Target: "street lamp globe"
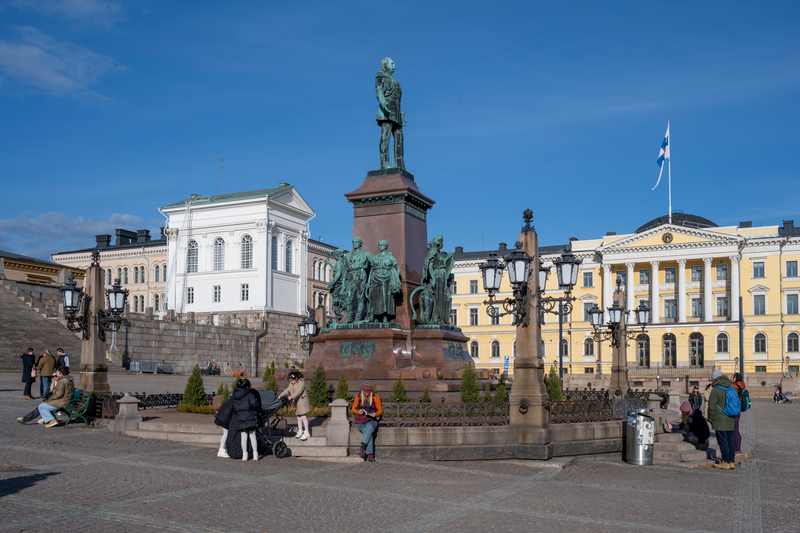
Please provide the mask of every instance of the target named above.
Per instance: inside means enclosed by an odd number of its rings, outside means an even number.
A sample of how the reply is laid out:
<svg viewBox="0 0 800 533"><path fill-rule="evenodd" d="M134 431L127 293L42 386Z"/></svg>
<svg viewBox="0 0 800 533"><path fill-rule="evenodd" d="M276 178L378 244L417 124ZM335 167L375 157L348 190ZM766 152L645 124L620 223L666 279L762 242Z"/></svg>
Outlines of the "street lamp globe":
<svg viewBox="0 0 800 533"><path fill-rule="evenodd" d="M639 326L643 327L650 322L650 318L651 312L648 306L643 302L635 309L636 319Z"/></svg>
<svg viewBox="0 0 800 533"><path fill-rule="evenodd" d="M127 296L127 291L121 288L120 279L116 278L112 288L106 290L109 310L116 314L121 313L125 307Z"/></svg>
<svg viewBox="0 0 800 533"><path fill-rule="evenodd" d="M79 307L83 294L82 290L77 288L77 284L71 275L68 282L65 285L61 287L63 301L65 310L71 312L76 311Z"/></svg>
<svg viewBox="0 0 800 533"><path fill-rule="evenodd" d="M539 258L539 291L544 292L545 290L546 284L550 269L545 267L544 266L543 261Z"/></svg>
<svg viewBox="0 0 800 533"><path fill-rule="evenodd" d="M602 325L603 311L594 303L593 307L588 310L589 319L590 323L593 327L598 327Z"/></svg>
<svg viewBox="0 0 800 533"><path fill-rule="evenodd" d="M482 273L484 290L491 293L499 291L505 265L501 264L497 258L496 254L492 253L489 256L488 260L479 267Z"/></svg>
<svg viewBox="0 0 800 533"><path fill-rule="evenodd" d="M504 258L506 265L508 266L509 278L512 285L526 285L528 281L530 272L530 256L521 249L515 249L513 252Z"/></svg>
<svg viewBox="0 0 800 533"><path fill-rule="evenodd" d="M619 325L622 320L623 308L618 305L618 301L613 303L612 307L608 308L609 316L609 323L613 326Z"/></svg>
<svg viewBox="0 0 800 533"><path fill-rule="evenodd" d="M317 322L313 318L309 317L304 317L301 323L299 324L300 334L303 337L314 337L317 333Z"/></svg>
<svg viewBox="0 0 800 533"><path fill-rule="evenodd" d="M578 273L581 260L576 258L568 247L555 262L559 287L569 291L577 284Z"/></svg>

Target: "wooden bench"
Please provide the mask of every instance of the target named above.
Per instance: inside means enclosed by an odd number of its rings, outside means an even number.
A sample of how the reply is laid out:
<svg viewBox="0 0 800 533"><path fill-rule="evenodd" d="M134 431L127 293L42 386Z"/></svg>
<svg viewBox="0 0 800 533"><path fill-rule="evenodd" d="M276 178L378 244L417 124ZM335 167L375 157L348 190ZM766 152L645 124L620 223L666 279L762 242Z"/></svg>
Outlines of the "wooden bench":
<svg viewBox="0 0 800 533"><path fill-rule="evenodd" d="M85 427L89 425L87 418L88 411L91 404L91 400L94 395L94 391L87 391L79 389L75 389L73 400L65 407L58 410L53 413L65 413L68 417L64 427L67 427L71 421L78 419L83 420Z"/></svg>

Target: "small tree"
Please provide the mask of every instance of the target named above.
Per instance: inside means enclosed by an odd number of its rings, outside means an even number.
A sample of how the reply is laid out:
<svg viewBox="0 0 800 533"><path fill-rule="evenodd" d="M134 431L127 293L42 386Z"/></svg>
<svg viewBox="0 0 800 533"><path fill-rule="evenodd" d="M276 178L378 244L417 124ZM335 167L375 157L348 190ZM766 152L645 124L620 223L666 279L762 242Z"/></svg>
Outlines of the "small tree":
<svg viewBox="0 0 800 533"><path fill-rule="evenodd" d="M465 367L462 375L462 379L460 387L461 402L477 402L481 401L480 394L480 387L476 377L476 373L473 365L468 363Z"/></svg>
<svg viewBox="0 0 800 533"><path fill-rule="evenodd" d="M431 403L431 399L430 392L428 388L429 387L425 387L421 400L422 403Z"/></svg>
<svg viewBox="0 0 800 533"><path fill-rule="evenodd" d="M276 368L274 360L271 364L266 367L264 373L262 377L262 382L267 383L270 381L270 377L274 378L274 373ZM266 390L272 390L267 388Z"/></svg>
<svg viewBox="0 0 800 533"><path fill-rule="evenodd" d="M230 387L226 384L222 393L223 401L227 401L230 397L232 393L233 386Z"/></svg>
<svg viewBox="0 0 800 533"><path fill-rule="evenodd" d="M390 402L397 403L406 403L410 401L406 393L402 379L402 375L400 375L395 383L394 382L392 393L390 397Z"/></svg>
<svg viewBox="0 0 800 533"><path fill-rule="evenodd" d="M563 395L560 380L554 367L552 367L548 375L545 380L547 391L551 401L563 401Z"/></svg>
<svg viewBox="0 0 800 533"><path fill-rule="evenodd" d="M196 364L187 382L183 398L183 403L191 405L199 406L207 404L203 380L199 366Z"/></svg>
<svg viewBox="0 0 800 533"><path fill-rule="evenodd" d="M487 383L484 387L484 392L483 401L486 402L492 402L494 401L492 393L490 387L491 386Z"/></svg>
<svg viewBox="0 0 800 533"><path fill-rule="evenodd" d="M300 362L299 367L299 369L302 369L300 370L304 369L304 362Z"/></svg>
<svg viewBox="0 0 800 533"><path fill-rule="evenodd" d="M350 400L350 396L348 388L348 384L342 371L336 389L334 399L339 399Z"/></svg>
<svg viewBox="0 0 800 533"><path fill-rule="evenodd" d="M504 374L501 374L494 394L492 400L497 403L502 403L506 401L507 397L506 387L505 382L506 382Z"/></svg>
<svg viewBox="0 0 800 533"><path fill-rule="evenodd" d="M309 399L312 406L317 407L326 407L329 403L328 387L325 370L322 364L319 364L314 371L309 388Z"/></svg>
<svg viewBox="0 0 800 533"><path fill-rule="evenodd" d="M271 391L277 394L280 389L279 385L274 375L274 368L273 371L268 377L268 379L265 384L265 391Z"/></svg>

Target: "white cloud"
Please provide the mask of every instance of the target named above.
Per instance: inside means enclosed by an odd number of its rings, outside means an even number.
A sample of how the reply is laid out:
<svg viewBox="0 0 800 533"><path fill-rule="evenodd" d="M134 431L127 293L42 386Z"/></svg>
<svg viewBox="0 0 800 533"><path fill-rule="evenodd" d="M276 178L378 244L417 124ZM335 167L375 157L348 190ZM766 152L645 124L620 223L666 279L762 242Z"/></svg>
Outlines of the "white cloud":
<svg viewBox="0 0 800 533"><path fill-rule="evenodd" d="M76 23L86 24L108 28L124 17L122 2L112 2L100 0L10 0L10 4L21 10L29 10L38 12L47 16L55 16Z"/></svg>
<svg viewBox="0 0 800 533"><path fill-rule="evenodd" d="M89 86L99 81L101 77L110 72L122 70L115 63L113 59L66 41L59 42L34 27L13 27L21 37L21 42L11 42L0 39L0 68L12 79L47 91L58 96L89 96L102 99L107 98L90 90Z"/></svg>
<svg viewBox="0 0 800 533"><path fill-rule="evenodd" d="M50 254L65 251L95 247L95 235L106 234L115 235L115 228L135 230L147 227L151 229L151 237L159 238L158 230L153 230L164 224L152 219L143 226L141 217L135 215L115 213L105 220L88 219L83 217L71 218L59 212L43 213L35 217L26 212L13 219L0 220L0 249L33 257L49 260Z"/></svg>

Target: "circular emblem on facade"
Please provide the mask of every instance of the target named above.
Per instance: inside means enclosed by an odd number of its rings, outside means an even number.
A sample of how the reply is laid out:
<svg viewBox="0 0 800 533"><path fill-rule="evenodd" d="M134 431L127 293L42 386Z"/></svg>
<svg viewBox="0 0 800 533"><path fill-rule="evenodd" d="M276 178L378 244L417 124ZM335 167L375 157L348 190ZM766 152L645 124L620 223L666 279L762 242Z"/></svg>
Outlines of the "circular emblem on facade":
<svg viewBox="0 0 800 533"><path fill-rule="evenodd" d="M670 233L665 233L664 235L663 233L662 239L664 243L671 243L673 240L673 235Z"/></svg>

